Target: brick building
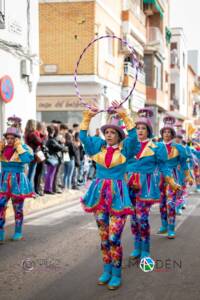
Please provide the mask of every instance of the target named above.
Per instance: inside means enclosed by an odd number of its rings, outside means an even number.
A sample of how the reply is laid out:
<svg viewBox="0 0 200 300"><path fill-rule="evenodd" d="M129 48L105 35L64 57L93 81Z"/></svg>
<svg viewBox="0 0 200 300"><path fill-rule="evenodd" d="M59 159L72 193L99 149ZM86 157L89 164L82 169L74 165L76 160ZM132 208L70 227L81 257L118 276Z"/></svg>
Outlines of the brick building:
<svg viewBox="0 0 200 300"><path fill-rule="evenodd" d="M58 0L40 0L40 56L42 61L40 78L37 95L37 108L38 118L48 122L55 118L68 123L79 122L81 118L81 112L83 108L75 94L73 77L75 65L81 52L88 43L95 37L107 34L119 36L126 40L134 47L139 59L144 65L144 71L140 71L134 93L126 104L134 114L146 104L154 107L156 120L155 127L159 125L159 113L165 112L169 107L169 43L166 39L168 26L168 1L158 0L154 1L142 0L95 0L91 1L85 0L74 1ZM100 107L105 107L114 99L120 99L127 96L134 80L135 72L132 62L132 56L127 47L121 44L118 40L104 39L94 44L87 52L81 62L79 69L78 83L82 97L88 101L97 101ZM98 122L95 121L95 127L103 122L104 115L100 113Z"/></svg>
<svg viewBox="0 0 200 300"><path fill-rule="evenodd" d="M143 1L114 1L98 0L94 1L40 1L40 56L42 61L40 82L38 86L37 101L37 106L38 118L48 122L54 119L59 119L67 123L79 122L81 119L81 112L83 108L75 94L73 77L75 65L81 52L86 45L95 37L107 34L114 34L127 40L136 49L139 59L143 60L146 39L145 16L143 12ZM129 91L133 81L134 73L134 69L131 62L130 51L117 40L105 39L94 44L87 52L83 58L79 67L78 74L78 82L82 97L88 101L97 101L101 107L105 107L114 99L119 99L126 96ZM140 72L134 95L126 104L135 112L141 107L143 107L146 99L145 74ZM99 115L98 127L102 121L103 115Z"/></svg>

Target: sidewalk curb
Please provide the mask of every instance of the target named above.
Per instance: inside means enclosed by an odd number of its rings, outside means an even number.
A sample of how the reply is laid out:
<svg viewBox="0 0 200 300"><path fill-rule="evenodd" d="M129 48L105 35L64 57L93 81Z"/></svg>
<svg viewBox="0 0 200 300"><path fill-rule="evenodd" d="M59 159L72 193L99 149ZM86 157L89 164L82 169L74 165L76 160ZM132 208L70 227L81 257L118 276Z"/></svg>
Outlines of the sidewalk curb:
<svg viewBox="0 0 200 300"><path fill-rule="evenodd" d="M84 194L84 190L79 191L73 190L73 192L64 192L61 194L50 195L46 195L41 197L33 198L29 198L25 199L24 204L24 215L30 214L30 213L54 206L61 203L67 203L67 202L79 199ZM9 200L7 209L6 214L6 219L10 218L14 216L14 210L13 212L12 202Z"/></svg>

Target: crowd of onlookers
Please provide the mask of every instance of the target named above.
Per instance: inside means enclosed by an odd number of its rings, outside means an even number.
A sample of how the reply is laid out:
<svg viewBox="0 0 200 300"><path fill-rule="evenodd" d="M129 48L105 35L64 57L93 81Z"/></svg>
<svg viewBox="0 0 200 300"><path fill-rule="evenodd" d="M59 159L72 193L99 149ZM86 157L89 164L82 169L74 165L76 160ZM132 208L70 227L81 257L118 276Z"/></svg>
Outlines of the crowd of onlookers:
<svg viewBox="0 0 200 300"><path fill-rule="evenodd" d="M41 196L45 193L48 194L61 193L66 190L78 189L87 182L88 179L92 179L95 175L95 163L89 159L85 153L79 137L79 124L73 124L72 129L59 121L53 120L48 126L43 122L38 122L34 120L28 120L25 128L24 137L25 143L31 147L34 153L34 159L28 167L28 177L33 187L36 194Z"/></svg>
<svg viewBox="0 0 200 300"><path fill-rule="evenodd" d="M70 191L73 189L77 189L86 184L87 181L95 178L96 168L95 162L93 161L85 154L83 146L80 141L79 134L79 124L73 124L71 128L57 120L53 120L48 125L43 122L39 122L31 119L32 120L28 120L24 131L22 134L24 142L33 150L34 155L34 159L27 167L27 174L36 196L39 195L61 193L66 190ZM14 116L8 119L8 126L18 127L22 133L21 119ZM176 136L176 143L187 144L182 139L182 137ZM100 136L100 131L97 127L95 136ZM160 138L153 137L154 142L160 141ZM193 141L188 141L188 145L195 144Z"/></svg>

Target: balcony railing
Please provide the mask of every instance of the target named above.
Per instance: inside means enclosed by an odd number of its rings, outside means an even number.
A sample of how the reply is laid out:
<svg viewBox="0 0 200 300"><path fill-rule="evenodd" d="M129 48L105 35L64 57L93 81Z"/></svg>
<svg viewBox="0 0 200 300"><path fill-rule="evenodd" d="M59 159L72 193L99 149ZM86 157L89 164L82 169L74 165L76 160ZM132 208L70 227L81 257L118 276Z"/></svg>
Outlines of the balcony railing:
<svg viewBox="0 0 200 300"><path fill-rule="evenodd" d="M144 84L145 84L146 78L145 73L143 71L139 71L138 76L138 81Z"/></svg>
<svg viewBox="0 0 200 300"><path fill-rule="evenodd" d="M176 68L174 67L180 68L179 57L177 51L177 49L173 49L172 51L171 49L170 56L171 68Z"/></svg>
<svg viewBox="0 0 200 300"><path fill-rule="evenodd" d="M142 10L138 2L133 0L127 0L123 8L123 10L130 10L139 21L145 26L145 15Z"/></svg>
<svg viewBox="0 0 200 300"><path fill-rule="evenodd" d="M163 36L159 28L157 27L148 27L147 34L147 42L148 46L150 46L154 47L159 51L164 54L164 47Z"/></svg>
<svg viewBox="0 0 200 300"><path fill-rule="evenodd" d="M173 97L172 99L174 108L178 110L180 109L179 99L177 97Z"/></svg>
<svg viewBox="0 0 200 300"><path fill-rule="evenodd" d="M135 75L136 71L134 67L132 67L131 63L127 62L125 62L124 65L124 75L126 75L130 76L135 77Z"/></svg>
<svg viewBox="0 0 200 300"><path fill-rule="evenodd" d="M129 75L127 76L135 77L136 73L136 69L132 66L130 62L125 62L124 65L124 75ZM138 76L138 81L144 84L145 84L145 73L143 71L139 71Z"/></svg>

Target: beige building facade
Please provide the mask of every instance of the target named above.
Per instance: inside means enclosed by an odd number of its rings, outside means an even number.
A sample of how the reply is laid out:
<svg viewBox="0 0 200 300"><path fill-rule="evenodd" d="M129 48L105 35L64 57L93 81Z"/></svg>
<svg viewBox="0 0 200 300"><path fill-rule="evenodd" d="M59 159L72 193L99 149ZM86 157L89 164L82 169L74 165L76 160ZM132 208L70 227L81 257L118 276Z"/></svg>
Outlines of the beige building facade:
<svg viewBox="0 0 200 300"><path fill-rule="evenodd" d="M40 55L42 60L40 81L38 85L37 100L37 113L39 119L49 122L53 119L59 119L66 123L80 122L81 118L81 112L84 108L80 104L78 99L75 94L73 75L76 63L82 51L92 39L105 35L115 35L122 38L135 48L139 59L143 62L144 56L144 46L146 42L146 37L145 16L143 12L143 1L119 1L111 0L107 1L103 0L89 1L60 1L40 1ZM131 52L116 39L109 38L98 41L89 48L81 61L78 71L78 86L84 100L98 103L101 108L105 108L115 99L122 99L127 96L134 81L135 70L132 64ZM134 112L145 105L146 99L145 75L141 70L138 77L138 81L133 95L126 104ZM101 124L104 120L106 114L100 114L94 124Z"/></svg>
<svg viewBox="0 0 200 300"><path fill-rule="evenodd" d="M191 123L194 127L199 128L200 128L200 79L195 72L192 67L193 66L188 65L188 69L187 78L188 76L187 85L188 108L187 117L187 122L185 123Z"/></svg>
<svg viewBox="0 0 200 300"><path fill-rule="evenodd" d="M139 71L137 83L133 94L126 103L134 116L141 107L152 106L155 114L154 130L158 131L165 113L169 108L169 52L170 48L169 15L169 1L157 0L153 1L143 0L96 0L92 1L40 0L40 54L42 62L41 73L37 94L37 113L39 119L49 122L53 119L59 119L66 123L80 122L83 108L75 94L73 75L76 63L82 51L90 41L103 35L117 35L134 47L138 59L143 67ZM124 99L129 93L135 78L135 69L130 49L116 39L102 39L91 46L82 59L78 71L78 85L82 96L86 101L95 102L103 109L115 99ZM101 124L105 119L105 114L100 114L94 124Z"/></svg>
<svg viewBox="0 0 200 300"><path fill-rule="evenodd" d="M144 0L144 11L146 18L147 42L145 46L145 58L144 62L146 77L146 94L147 100L146 104L153 107L154 113L154 132L159 135L159 129L162 125L162 120L165 114L169 109L169 76L170 72L169 65L170 42L169 19L169 1L158 1Z"/></svg>

